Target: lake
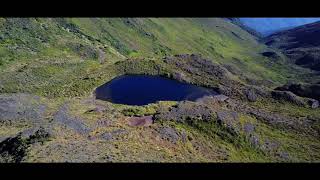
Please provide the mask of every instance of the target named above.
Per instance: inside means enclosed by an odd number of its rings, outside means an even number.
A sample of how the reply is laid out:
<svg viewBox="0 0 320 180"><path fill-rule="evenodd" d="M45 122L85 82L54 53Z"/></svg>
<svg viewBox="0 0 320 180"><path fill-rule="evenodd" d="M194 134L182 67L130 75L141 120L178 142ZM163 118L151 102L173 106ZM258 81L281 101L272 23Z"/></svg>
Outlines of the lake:
<svg viewBox="0 0 320 180"><path fill-rule="evenodd" d="M124 75L116 78L97 88L95 93L97 99L103 100L118 104L135 105L145 105L150 103L154 103L158 101L181 101L185 100L194 101L197 99L207 95L215 95L219 93L211 89L198 86L181 82L167 78L158 76L142 75Z"/></svg>

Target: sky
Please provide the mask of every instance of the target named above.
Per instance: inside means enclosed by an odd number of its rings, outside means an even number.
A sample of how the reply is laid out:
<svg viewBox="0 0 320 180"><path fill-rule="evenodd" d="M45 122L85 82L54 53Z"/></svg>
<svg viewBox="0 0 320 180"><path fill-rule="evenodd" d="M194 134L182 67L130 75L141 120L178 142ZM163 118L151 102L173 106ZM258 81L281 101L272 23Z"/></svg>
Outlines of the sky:
<svg viewBox="0 0 320 180"><path fill-rule="evenodd" d="M320 21L320 17L318 18L240 18L241 21L246 25L265 35L267 35L273 32L284 29L289 28L295 27L306 24L318 21Z"/></svg>

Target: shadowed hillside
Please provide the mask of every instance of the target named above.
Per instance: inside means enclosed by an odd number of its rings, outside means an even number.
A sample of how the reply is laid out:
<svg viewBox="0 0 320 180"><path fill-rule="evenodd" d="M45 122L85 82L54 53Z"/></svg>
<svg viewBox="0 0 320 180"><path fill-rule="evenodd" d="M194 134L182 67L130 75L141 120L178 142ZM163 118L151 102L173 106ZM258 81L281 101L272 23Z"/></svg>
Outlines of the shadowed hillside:
<svg viewBox="0 0 320 180"><path fill-rule="evenodd" d="M271 35L267 37L263 40L267 45L281 49L288 57L292 62L302 67L309 68L313 70L320 71L320 57L319 53L320 49L320 22L316 22L314 23L305 25L292 29L279 32Z"/></svg>

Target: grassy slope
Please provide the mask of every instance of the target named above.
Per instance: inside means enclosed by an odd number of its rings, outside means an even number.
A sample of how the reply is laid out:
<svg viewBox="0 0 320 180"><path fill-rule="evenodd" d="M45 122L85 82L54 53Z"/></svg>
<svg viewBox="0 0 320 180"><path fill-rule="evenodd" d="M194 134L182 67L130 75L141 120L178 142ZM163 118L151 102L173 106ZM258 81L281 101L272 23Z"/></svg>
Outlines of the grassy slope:
<svg viewBox="0 0 320 180"><path fill-rule="evenodd" d="M269 59L258 54L269 49L258 42L250 34L233 24L222 19L154 18L141 19L111 18L102 19L96 18L85 18L57 19L53 18L21 19L6 19L0 18L0 24L0 93L9 93L26 92L54 99L55 100L47 103L49 107L53 106L52 115L60 105L69 100L74 108L73 115L86 118L89 124L100 119L101 114L85 114L91 108L77 101L72 97L85 98L97 86L124 72L117 69L116 62L127 60L127 58L148 59L139 63L139 67L130 67L132 72L143 73L147 72L152 74L154 65L161 64L161 58L166 55L193 53L199 54L223 65L227 64L237 68L246 76L258 80L271 80L275 82L272 86L286 82L287 80L300 78L300 73L309 73L297 67L284 65L282 60L271 64ZM200 151L191 144L174 146L162 141L155 141L152 137L154 129L133 129L120 122L115 126L130 130L131 137L125 137L126 141L114 142L119 148L115 149L102 142L88 142L83 138L68 132L62 132L61 136L49 142L45 145L52 152L56 152L50 148L58 144L65 144L64 152L57 151L54 161L59 161L61 157L59 153L66 154L75 138L89 151L97 145L105 147L103 153L109 152L119 161L147 161L151 160L168 161L173 158L178 161L275 161L274 157L263 155L245 142L239 142L244 145L239 147L218 137L209 131L217 128L213 125L199 124L197 128L171 122L163 122L163 124L154 124L155 128L159 126L170 126L186 130L200 145ZM274 138L290 145L286 150L299 160L314 160L303 152L295 156L298 135L280 131L272 128L244 114L242 120L256 122L262 137L266 136ZM44 153L43 146L33 148L29 161L36 160L50 161ZM306 147L313 146L316 140L303 141ZM219 148L227 152L229 158L225 159L225 155L219 155ZM101 116L117 120L110 112ZM272 109L274 105L264 101L264 106ZM150 153L145 154L142 147L150 147ZM301 116L306 116L310 111L301 111ZM290 107L289 113L295 111L297 107ZM210 151L214 151L211 158ZM241 75L240 80L245 81ZM115 105L116 109L122 108ZM283 135L284 139L278 138ZM295 146L290 146L291 142Z"/></svg>
<svg viewBox="0 0 320 180"><path fill-rule="evenodd" d="M55 19L38 18L36 19L1 19L0 29L2 36L0 47L1 65L0 65L2 84L0 92L17 92L21 91L38 92L42 95L46 95L45 91L57 88L63 90L70 87L75 82L74 86L90 86L82 90L92 90L90 83L84 85L78 80L85 77L87 72L97 69L101 70L107 66L117 61L132 57L137 58L161 58L166 55L189 53L201 54L221 64L228 64L240 69L245 76L258 80L271 80L276 84L286 82L293 68L276 63L270 63L269 59L258 54L267 48L258 43L250 34L233 24L222 19L193 19L175 18L127 19L109 18L105 19L89 18ZM103 52L103 56L99 57L99 51ZM96 84L95 79L91 83ZM80 43L83 47L78 47ZM105 63L100 63L101 59Z"/></svg>

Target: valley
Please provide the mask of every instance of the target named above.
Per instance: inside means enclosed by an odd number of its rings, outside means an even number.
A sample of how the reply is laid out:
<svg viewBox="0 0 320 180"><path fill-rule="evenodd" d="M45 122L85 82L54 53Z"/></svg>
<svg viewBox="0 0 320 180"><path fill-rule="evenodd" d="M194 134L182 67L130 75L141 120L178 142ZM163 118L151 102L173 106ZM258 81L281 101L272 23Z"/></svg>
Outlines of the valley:
<svg viewBox="0 0 320 180"><path fill-rule="evenodd" d="M228 20L221 18L0 18L0 162L189 162L320 162L320 114L318 90L320 76L317 70L293 63L293 59L283 48L269 43L242 27L234 20ZM114 103L96 98L96 89L109 81L127 75L134 76L138 75L163 77L177 82L214 90L216 95L202 96L191 101L158 100L140 105L121 103ZM298 89L287 84L303 84ZM277 33L265 39L277 37ZM126 86L124 92L131 91Z"/></svg>

